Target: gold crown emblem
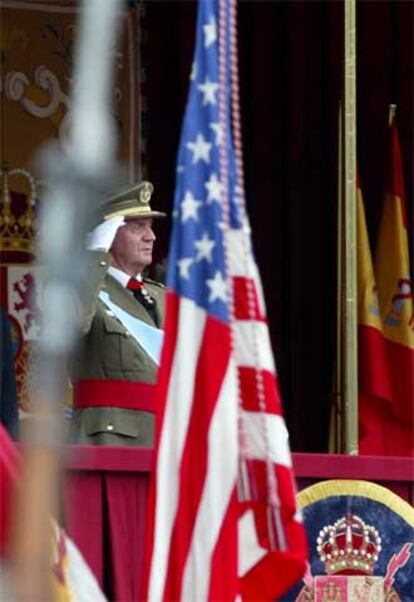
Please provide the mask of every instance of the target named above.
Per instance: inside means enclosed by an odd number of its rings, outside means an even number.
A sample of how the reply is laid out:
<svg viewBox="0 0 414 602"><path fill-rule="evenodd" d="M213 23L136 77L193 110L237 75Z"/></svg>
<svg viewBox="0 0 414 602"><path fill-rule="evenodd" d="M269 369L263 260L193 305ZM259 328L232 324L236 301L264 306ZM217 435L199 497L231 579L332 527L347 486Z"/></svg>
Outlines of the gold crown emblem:
<svg viewBox="0 0 414 602"><path fill-rule="evenodd" d="M21 167L10 169L4 164L0 169L1 194L0 221L0 251L4 253L21 252L30 254L34 253L36 241L36 180L28 170Z"/></svg>
<svg viewBox="0 0 414 602"><path fill-rule="evenodd" d="M319 533L317 540L317 551L325 567L326 574L344 573L363 574L371 575L381 549L381 538L377 530L373 526L367 525L359 516L349 514L337 521L332 525L325 526Z"/></svg>

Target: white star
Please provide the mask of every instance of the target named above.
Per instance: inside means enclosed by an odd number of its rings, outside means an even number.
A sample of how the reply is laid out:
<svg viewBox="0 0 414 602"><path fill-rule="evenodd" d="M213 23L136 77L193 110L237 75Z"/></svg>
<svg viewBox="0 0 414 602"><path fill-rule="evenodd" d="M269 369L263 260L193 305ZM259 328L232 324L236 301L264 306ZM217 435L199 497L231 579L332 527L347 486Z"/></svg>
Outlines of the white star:
<svg viewBox="0 0 414 602"><path fill-rule="evenodd" d="M196 261L200 261L205 258L207 261L212 261L212 251L215 245L214 241L208 238L208 233L207 235L206 231L201 239L195 241L195 246L197 250Z"/></svg>
<svg viewBox="0 0 414 602"><path fill-rule="evenodd" d="M177 261L178 269L179 267L180 277L183 278L189 279L190 277L189 270L194 260L194 259L190 257L188 258L181 258L183 259Z"/></svg>
<svg viewBox="0 0 414 602"><path fill-rule="evenodd" d="M216 138L215 142L217 146L221 145L223 142L223 133L221 125L219 122L213 122L215 123L210 123L209 126L214 132L216 134Z"/></svg>
<svg viewBox="0 0 414 602"><path fill-rule="evenodd" d="M213 105L217 104L216 94L219 87L219 83L211 82L208 76L207 76L203 84L198 84L197 87L204 95L203 100L203 105L211 104Z"/></svg>
<svg viewBox="0 0 414 602"><path fill-rule="evenodd" d="M198 208L202 205L202 201L196 200L191 192L192 191L187 191L181 204L182 216L181 218L182 222L186 222L188 219L193 218L198 221Z"/></svg>
<svg viewBox="0 0 414 602"><path fill-rule="evenodd" d="M212 173L209 179L205 184L206 189L207 187L208 195L207 202L210 203L216 201L220 203L221 199L222 189L222 185L218 179L216 174Z"/></svg>
<svg viewBox="0 0 414 602"><path fill-rule="evenodd" d="M192 67L190 76L190 80L194 80L196 78L197 74L197 64L195 60L192 64Z"/></svg>
<svg viewBox="0 0 414 602"><path fill-rule="evenodd" d="M227 299L227 283L223 278L221 272L217 271L213 279L207 279L206 282L210 290L209 297L209 301L210 303L216 300L221 300L226 303Z"/></svg>
<svg viewBox="0 0 414 602"><path fill-rule="evenodd" d="M204 42L204 47L207 48L217 40L217 31L215 18L211 17L210 22L206 25L203 26L204 34L205 37Z"/></svg>
<svg viewBox="0 0 414 602"><path fill-rule="evenodd" d="M202 160L209 164L210 158L209 154L211 150L212 144L206 141L201 133L198 133L195 142L188 142L186 145L190 150L193 154L193 164L200 160Z"/></svg>

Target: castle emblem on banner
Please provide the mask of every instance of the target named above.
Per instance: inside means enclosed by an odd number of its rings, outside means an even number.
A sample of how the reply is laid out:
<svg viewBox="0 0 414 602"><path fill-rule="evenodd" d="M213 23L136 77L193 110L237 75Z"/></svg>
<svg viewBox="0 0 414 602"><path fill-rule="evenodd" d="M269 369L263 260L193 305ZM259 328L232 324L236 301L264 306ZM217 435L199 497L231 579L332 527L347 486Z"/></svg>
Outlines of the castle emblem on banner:
<svg viewBox="0 0 414 602"><path fill-rule="evenodd" d="M303 602L403 602L414 599L406 596L409 592L414 593L413 585L414 563L413 537L414 511L409 505L390 491L375 484L362 481L330 481L312 486L299 494L299 499L312 500L309 504L304 506L304 518L310 546L310 560L302 583L297 585L286 597L286 601Z"/></svg>

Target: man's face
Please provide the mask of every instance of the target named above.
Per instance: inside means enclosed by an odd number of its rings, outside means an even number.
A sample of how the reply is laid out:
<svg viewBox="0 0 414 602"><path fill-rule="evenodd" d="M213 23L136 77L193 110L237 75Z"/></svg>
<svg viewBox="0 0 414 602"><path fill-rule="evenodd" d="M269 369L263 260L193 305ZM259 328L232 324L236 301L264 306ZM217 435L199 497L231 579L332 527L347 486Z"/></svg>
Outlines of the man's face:
<svg viewBox="0 0 414 602"><path fill-rule="evenodd" d="M150 265L152 261L153 245L156 238L153 229L153 221L150 217L143 219L127 219L125 225L119 228L116 235L110 251L113 257L113 265L132 275L140 273L146 266Z"/></svg>

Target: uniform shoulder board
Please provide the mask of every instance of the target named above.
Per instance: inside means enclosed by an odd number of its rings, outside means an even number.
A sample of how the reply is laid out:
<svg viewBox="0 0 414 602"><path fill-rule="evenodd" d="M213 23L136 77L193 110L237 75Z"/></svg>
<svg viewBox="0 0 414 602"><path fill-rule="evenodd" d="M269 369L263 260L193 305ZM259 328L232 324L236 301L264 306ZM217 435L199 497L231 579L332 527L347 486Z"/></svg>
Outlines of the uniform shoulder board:
<svg viewBox="0 0 414 602"><path fill-rule="evenodd" d="M162 289L165 289L166 287L165 285L155 280L145 277L143 279L144 282L152 285L157 286Z"/></svg>

